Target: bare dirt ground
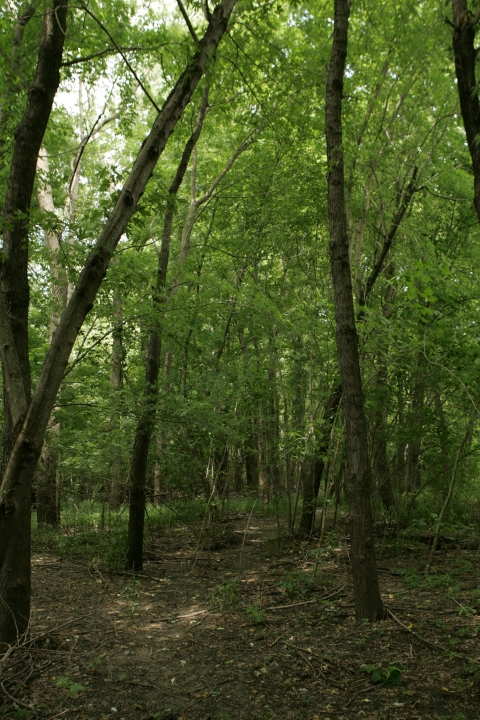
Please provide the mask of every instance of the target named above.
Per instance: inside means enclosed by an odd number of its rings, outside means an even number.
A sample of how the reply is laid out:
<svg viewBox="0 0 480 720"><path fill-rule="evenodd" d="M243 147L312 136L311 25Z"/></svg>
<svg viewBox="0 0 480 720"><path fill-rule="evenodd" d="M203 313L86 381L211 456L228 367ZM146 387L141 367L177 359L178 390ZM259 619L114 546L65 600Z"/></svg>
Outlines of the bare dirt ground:
<svg viewBox="0 0 480 720"><path fill-rule="evenodd" d="M450 720L480 719L480 650L477 632L480 628L480 601L476 602L478 552L455 547L437 552L436 573L427 578L418 572L425 562L425 550L404 545L401 553L394 554L384 542L379 561L382 595L391 612L386 619L373 625L355 623L346 543L330 538L314 579L315 545L278 539L276 523L265 518L244 516L219 533L209 549L200 549L193 565L196 541L182 529L173 529L150 540L145 570L137 575L101 572L97 566L52 556L34 556L33 567L34 605L29 642L13 650L3 663L0 717L81 718L219 720L290 718L297 720L387 719L404 720L431 718Z"/></svg>

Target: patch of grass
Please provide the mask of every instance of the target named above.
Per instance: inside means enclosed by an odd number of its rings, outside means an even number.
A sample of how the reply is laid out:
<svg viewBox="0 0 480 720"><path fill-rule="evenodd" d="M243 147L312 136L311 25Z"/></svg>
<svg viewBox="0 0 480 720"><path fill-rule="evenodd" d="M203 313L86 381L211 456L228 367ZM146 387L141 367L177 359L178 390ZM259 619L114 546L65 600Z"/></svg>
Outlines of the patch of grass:
<svg viewBox="0 0 480 720"><path fill-rule="evenodd" d="M220 610L231 609L235 608L238 604L238 580L235 578L228 581L218 587L216 591L212 595L212 601L219 606Z"/></svg>

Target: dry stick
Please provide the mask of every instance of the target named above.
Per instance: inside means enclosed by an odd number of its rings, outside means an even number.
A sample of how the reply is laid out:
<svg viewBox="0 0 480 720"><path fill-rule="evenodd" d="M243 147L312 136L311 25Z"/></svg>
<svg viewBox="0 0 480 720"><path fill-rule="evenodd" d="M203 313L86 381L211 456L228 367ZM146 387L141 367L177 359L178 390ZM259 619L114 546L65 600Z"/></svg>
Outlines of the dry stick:
<svg viewBox="0 0 480 720"><path fill-rule="evenodd" d="M319 659L330 663L335 662L337 666L351 674L350 670L336 661L327 658L320 654L314 652L308 649L302 648L293 644L289 642L284 641L286 647L292 648L298 651ZM343 686L330 679L328 682L335 686L344 689Z"/></svg>
<svg viewBox="0 0 480 720"><path fill-rule="evenodd" d="M75 623L85 618L95 614L99 610L106 607L106 605L100 605L92 611L81 616L77 617L72 620L62 624L33 637L31 641L32 643L43 637Z"/></svg>
<svg viewBox="0 0 480 720"><path fill-rule="evenodd" d="M5 695L13 702L18 705L31 711L33 711L34 707L33 704L27 705L29 704L24 703L13 696L5 689L3 682L0 682L0 686Z"/></svg>
<svg viewBox="0 0 480 720"><path fill-rule="evenodd" d="M404 630L412 635L425 644L433 649L437 650L441 650L443 652L449 652L448 648L438 644L433 643L427 640L409 628L396 617L389 607L385 606L388 613ZM463 653L456 652L454 656L461 658L468 660L468 661L477 665L480 665L480 659L472 658Z"/></svg>
<svg viewBox="0 0 480 720"><path fill-rule="evenodd" d="M347 583L344 583L329 594L318 597L308 601L304 601L297 603L287 605L277 606L269 606L263 610L274 610L285 609L299 606L316 602L320 600L324 600L328 599L341 592L345 587Z"/></svg>
<svg viewBox="0 0 480 720"><path fill-rule="evenodd" d="M155 622L165 622L169 621L171 622L178 619L188 618L202 614L205 614L209 612L209 608L205 610L197 611L189 614L173 616L173 617L158 618Z"/></svg>
<svg viewBox="0 0 480 720"><path fill-rule="evenodd" d="M447 495L438 518L431 550L427 564L425 568L425 573L428 574L434 558L438 543L443 518L452 497L457 475L460 458L463 448L472 430L473 419L471 417L467 423L464 435L461 442L456 455L449 488Z"/></svg>

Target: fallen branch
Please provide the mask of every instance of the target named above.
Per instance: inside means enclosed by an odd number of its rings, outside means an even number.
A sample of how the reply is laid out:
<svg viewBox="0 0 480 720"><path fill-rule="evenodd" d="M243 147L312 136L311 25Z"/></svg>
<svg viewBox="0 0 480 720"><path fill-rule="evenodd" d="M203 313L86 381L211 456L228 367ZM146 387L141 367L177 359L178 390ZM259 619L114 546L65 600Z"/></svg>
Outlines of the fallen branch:
<svg viewBox="0 0 480 720"><path fill-rule="evenodd" d="M286 605L269 606L263 609L266 611L286 609L303 605L310 604L317 602L320 600L325 600L330 598L337 594L343 590L346 584L343 584L337 588L329 594L314 598L310 600Z"/></svg>
<svg viewBox="0 0 480 720"><path fill-rule="evenodd" d="M197 611L193 613L183 615L173 616L174 617L158 618L150 624L154 624L160 622L172 622L178 619L180 619L192 617L202 614L208 613L210 609L206 609L206 610Z"/></svg>
<svg viewBox="0 0 480 720"><path fill-rule="evenodd" d="M428 646L438 651L439 650L446 653L451 652L449 649L442 645L434 643L424 638L414 631L409 628L393 613L389 607L386 607L387 612L403 630L404 630L415 637L423 643ZM465 659L475 664L480 665L480 659L475 659L471 658L463 653L454 652L455 656L461 658Z"/></svg>

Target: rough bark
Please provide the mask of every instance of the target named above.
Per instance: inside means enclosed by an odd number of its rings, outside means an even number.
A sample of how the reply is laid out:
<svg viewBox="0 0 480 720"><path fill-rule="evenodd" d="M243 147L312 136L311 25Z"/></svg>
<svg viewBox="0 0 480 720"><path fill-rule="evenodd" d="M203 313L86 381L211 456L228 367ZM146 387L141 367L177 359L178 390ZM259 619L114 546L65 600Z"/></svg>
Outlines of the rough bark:
<svg viewBox="0 0 480 720"><path fill-rule="evenodd" d="M185 147L173 181L169 189L158 262L156 286L152 300L155 316L150 334L145 369L144 394L140 418L136 430L130 473L130 509L128 531L127 565L129 570L141 570L143 565L143 530L146 499L145 488L149 448L155 420L158 396L158 379L161 359L162 315L162 305L165 299L165 289L170 250L170 245L176 197L186 172L190 158L201 132L208 102L208 92L205 88L198 113L195 128Z"/></svg>
<svg viewBox="0 0 480 720"><path fill-rule="evenodd" d="M351 519L351 558L356 615L357 619L377 620L383 616L383 607L380 595L376 568L370 499L371 491L371 476L368 453L368 442L353 301L352 284L349 257L349 245L346 221L344 189L344 166L342 140L342 103L344 74L347 51L349 0L335 0L333 42L331 59L327 74L326 109L326 129L328 176L328 208L330 239L330 256L334 295L336 336L343 393L349 480L349 499Z"/></svg>
<svg viewBox="0 0 480 720"><path fill-rule="evenodd" d="M472 162L474 178L474 205L480 222L480 146L478 139L480 132L480 102L478 96L478 88L475 73L477 54L475 47L475 25L479 19L478 14L472 18L468 11L467 0L452 0L453 22L454 29L453 36L453 44L458 93L460 102L461 112Z"/></svg>
<svg viewBox="0 0 480 720"><path fill-rule="evenodd" d="M0 503L0 566L4 561L6 552L14 534L20 510L24 500L30 493L31 480L41 449L48 420L75 340L88 312L92 306L116 246L134 212L138 201L172 132L193 94L225 31L236 0L225 0L214 9L206 31L195 54L166 100L137 156L131 172L103 229L82 270L74 292L62 316L48 352L31 402L5 469L2 480L2 499ZM0 346L3 363L5 353L2 349L9 343L5 304L0 309ZM11 367L20 364L20 360L14 351L9 359ZM9 381L9 391L14 388ZM59 9L58 16L63 17Z"/></svg>
<svg viewBox="0 0 480 720"><path fill-rule="evenodd" d="M38 156L60 78L59 68L61 63L66 30L67 0L52 0L44 16L35 75L32 85L29 89L25 111L14 133L15 140L3 211L3 246L0 264L0 342L4 390L4 423L2 437L2 467L3 479L8 475L11 460L21 436L21 430L31 395L31 381L28 348L28 321L29 299L28 268L28 233L29 215ZM0 645L11 643L28 628L30 609L30 518L31 482L39 450L23 483L16 471L6 487L2 479L2 496L0 510L0 542L3 546L0 555ZM32 455L28 441L26 445L22 442L27 460ZM9 545L15 527L15 544ZM22 459L18 457L18 469L22 470ZM15 494L17 502L10 497Z"/></svg>

